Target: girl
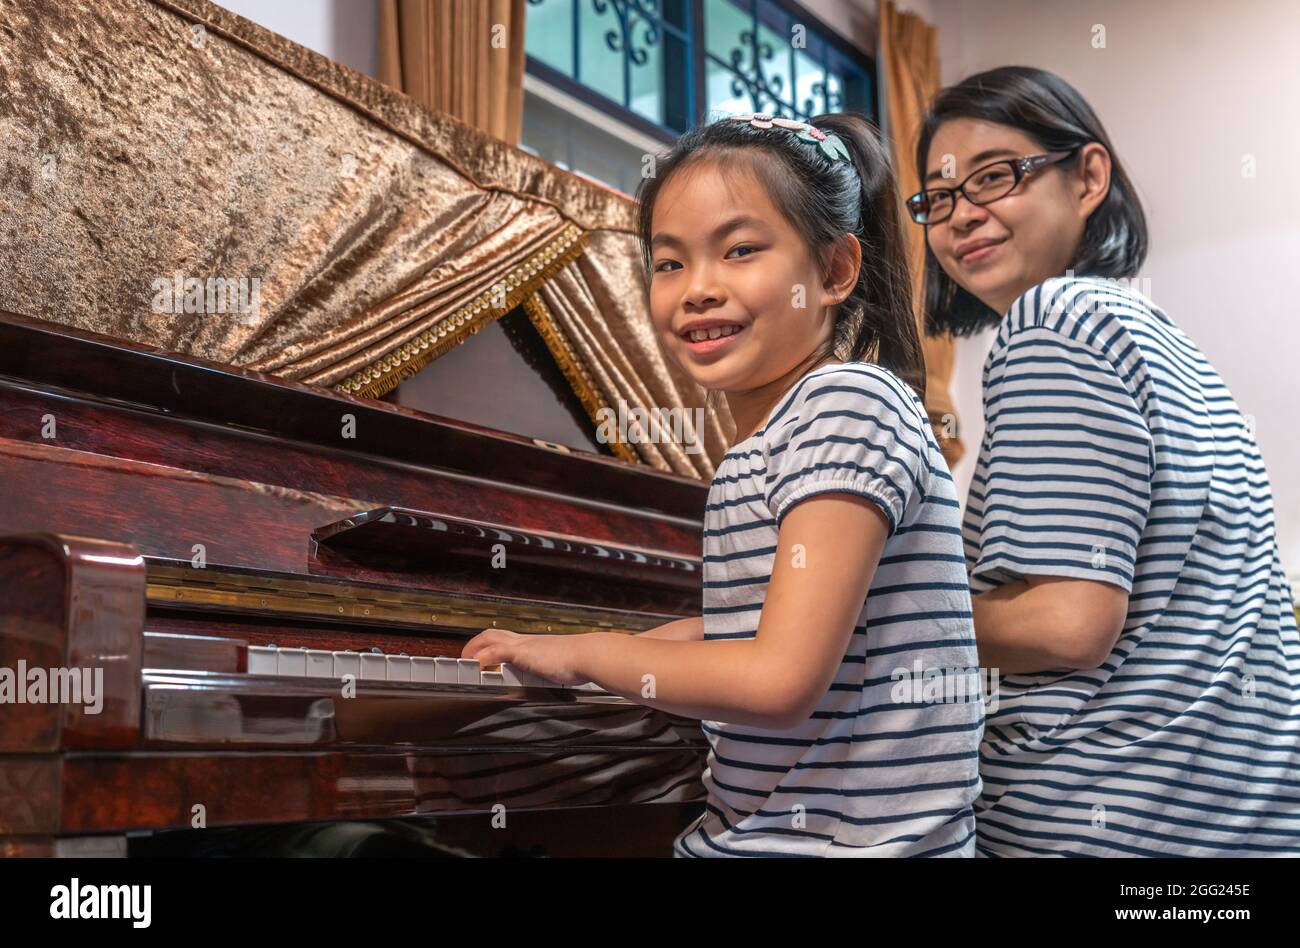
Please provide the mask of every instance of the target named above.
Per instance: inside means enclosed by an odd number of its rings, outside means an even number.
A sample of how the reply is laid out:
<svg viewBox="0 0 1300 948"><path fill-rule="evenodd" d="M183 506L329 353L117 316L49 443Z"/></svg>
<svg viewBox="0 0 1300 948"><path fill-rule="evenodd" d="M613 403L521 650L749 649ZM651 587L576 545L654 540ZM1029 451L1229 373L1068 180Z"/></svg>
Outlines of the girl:
<svg viewBox="0 0 1300 948"><path fill-rule="evenodd" d="M642 187L640 234L650 281L650 310L660 344L702 387L724 393L741 437L716 470L705 513L703 617L679 620L633 637L607 633L554 637L485 630L462 653L487 664L507 661L563 683L590 680L628 699L701 721L711 747L705 772L706 810L673 844L676 856L825 856L972 855L983 704L976 678L974 639L954 486L917 394L923 375L903 253L898 198L883 147L866 121L850 115L820 115L810 126L758 114L720 120L685 135Z"/></svg>
<svg viewBox="0 0 1300 948"><path fill-rule="evenodd" d="M1300 852L1300 721L1296 703L1300 653L1292 596L1280 564L1269 483L1251 431L1221 379L1192 342L1153 301L1115 279L1135 275L1148 244L1142 209L1099 120L1073 87L1037 68L1005 67L977 75L939 93L923 124L915 160L925 189L908 200L909 211L927 232L926 308L931 327L961 333L997 326L983 375L986 427L964 521L980 659L1004 672L997 713L990 715L982 748L983 793L977 806L981 855L1257 855Z"/></svg>

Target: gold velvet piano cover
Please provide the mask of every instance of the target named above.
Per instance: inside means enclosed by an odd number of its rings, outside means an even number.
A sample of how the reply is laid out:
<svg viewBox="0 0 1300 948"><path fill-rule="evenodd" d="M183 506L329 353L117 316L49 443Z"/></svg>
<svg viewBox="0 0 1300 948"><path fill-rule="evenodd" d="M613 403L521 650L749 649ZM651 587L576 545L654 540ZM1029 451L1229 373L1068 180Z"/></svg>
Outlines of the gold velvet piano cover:
<svg viewBox="0 0 1300 948"><path fill-rule="evenodd" d="M7 232L0 240L0 309L357 395L380 396L489 322L522 305L594 423L602 407L705 408L704 453L689 453L677 443L613 445L620 458L707 480L735 432L727 410L705 407L703 390L660 353L647 320L645 279L636 247L634 201L535 158L204 0L0 0L0 196Z"/></svg>

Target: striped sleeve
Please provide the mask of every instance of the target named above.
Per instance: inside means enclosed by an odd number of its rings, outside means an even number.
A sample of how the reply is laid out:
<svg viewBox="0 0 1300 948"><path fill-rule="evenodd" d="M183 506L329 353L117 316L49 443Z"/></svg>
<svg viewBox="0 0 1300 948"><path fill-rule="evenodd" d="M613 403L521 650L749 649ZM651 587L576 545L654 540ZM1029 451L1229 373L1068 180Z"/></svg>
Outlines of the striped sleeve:
<svg viewBox="0 0 1300 948"><path fill-rule="evenodd" d="M987 364L984 391L986 465L974 475L971 497L980 514L972 576L987 575L997 583L1034 575L1094 579L1132 590L1138 544L1148 518L1153 470L1151 435L1141 411L1111 362L1087 343L1046 327L1030 326L1013 332L1002 350Z"/></svg>
<svg viewBox="0 0 1300 948"><path fill-rule="evenodd" d="M802 499L828 492L848 492L867 498L879 506L888 520L890 536L896 531L908 507L924 495L924 484L928 475L927 448L918 402L903 382L880 368L865 366L820 374L802 382L800 391L768 422L766 502L778 525L789 510Z"/></svg>

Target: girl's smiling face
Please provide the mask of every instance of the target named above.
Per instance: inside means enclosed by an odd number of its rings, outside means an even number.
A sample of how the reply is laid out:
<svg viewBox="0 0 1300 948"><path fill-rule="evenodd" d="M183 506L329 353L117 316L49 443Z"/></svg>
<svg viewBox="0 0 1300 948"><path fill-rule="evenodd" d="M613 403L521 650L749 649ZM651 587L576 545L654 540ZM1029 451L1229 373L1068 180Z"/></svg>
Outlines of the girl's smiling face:
<svg viewBox="0 0 1300 948"><path fill-rule="evenodd" d="M784 379L830 343L834 329L834 304L846 298L856 280L857 262L849 273L842 258L853 258L852 252L833 254L832 279L825 281L804 240L772 203L758 178L742 164L724 176L712 160L700 160L680 169L666 182L655 203L652 216L650 310L659 343L703 388L727 391L735 415L734 393L745 393ZM714 339L692 336L692 328L702 329Z"/></svg>
<svg viewBox="0 0 1300 948"><path fill-rule="evenodd" d="M1094 142L1083 147L1075 162L1045 167L1027 175L1010 194L986 205L975 205L960 194L949 218L925 227L928 245L949 278L1001 315L1025 291L1051 277L1063 274L1075 258L1089 216L1105 197L1109 186L1110 158L1104 147ZM1045 153L1048 149L1015 128L977 119L963 118L947 121L937 129L928 149L924 187L954 187L973 171L995 161ZM954 175L942 177L945 167Z"/></svg>

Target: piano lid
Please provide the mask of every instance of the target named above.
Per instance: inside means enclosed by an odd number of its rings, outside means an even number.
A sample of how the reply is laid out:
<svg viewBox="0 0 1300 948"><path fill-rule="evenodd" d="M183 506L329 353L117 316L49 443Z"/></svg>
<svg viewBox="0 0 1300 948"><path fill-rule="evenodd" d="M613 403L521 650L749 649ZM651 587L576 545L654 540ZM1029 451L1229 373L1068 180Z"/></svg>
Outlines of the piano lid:
<svg viewBox="0 0 1300 948"><path fill-rule="evenodd" d="M19 501L0 510L0 534L67 533L130 544L152 562L195 563L196 590L219 572L246 571L331 583L405 589L432 596L494 598L673 616L699 614L701 585L700 534L708 486L694 479L395 406L0 312L0 478ZM197 600L183 588L170 606L219 605L230 589ZM341 590L329 603L332 612L346 618L360 595ZM484 558L499 547L515 569L483 569ZM259 597L245 590L239 608ZM285 599L285 615L301 609Z"/></svg>
<svg viewBox="0 0 1300 948"><path fill-rule="evenodd" d="M593 453L579 451L373 399L360 398L246 369L175 353L0 310L0 375L25 386L68 392L146 412L225 426L279 441L372 455L470 476L503 480L520 487L579 495L585 500L656 512L699 524L708 485L694 478L670 474ZM354 438L340 438L344 415L354 416Z"/></svg>

